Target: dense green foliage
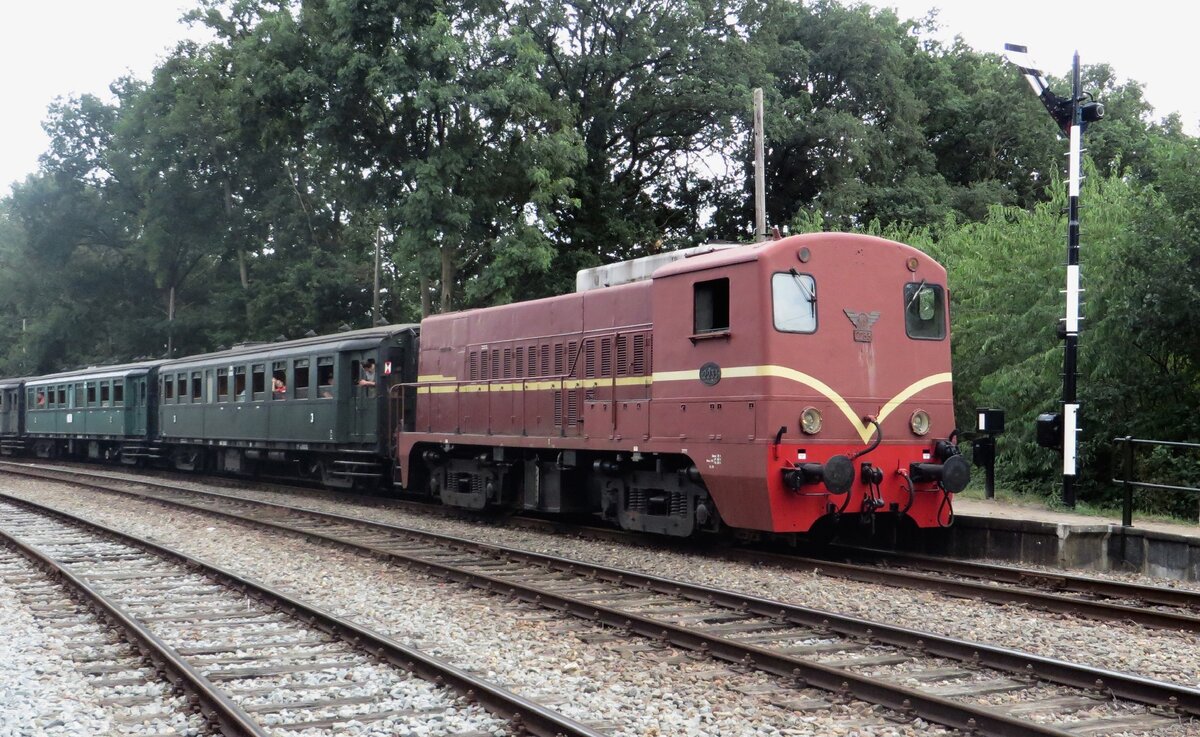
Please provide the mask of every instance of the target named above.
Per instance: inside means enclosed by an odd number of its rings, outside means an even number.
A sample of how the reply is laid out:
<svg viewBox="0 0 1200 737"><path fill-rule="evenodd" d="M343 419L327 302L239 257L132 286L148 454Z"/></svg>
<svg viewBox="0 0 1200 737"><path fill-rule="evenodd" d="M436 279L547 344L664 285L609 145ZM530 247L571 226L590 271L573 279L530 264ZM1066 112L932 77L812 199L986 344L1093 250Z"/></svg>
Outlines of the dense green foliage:
<svg viewBox="0 0 1200 737"><path fill-rule="evenodd" d="M1001 440L1001 478L1014 487L1049 493L1056 487L1055 456L1033 446L1032 416L1058 405L1062 347L1056 337L1066 224L1061 173L1065 144L1016 70L964 44L931 41L934 19L909 20L863 5L785 0L299 0L200 0L189 20L210 29L212 42L180 44L147 80L117 79L110 101L88 96L56 102L44 123L52 139L38 170L0 202L0 375L33 374L83 364L201 351L246 340L267 340L370 324L374 243L384 243L382 319L410 322L428 313L537 297L567 290L577 268L715 239L745 239L752 231L751 88L766 90L768 219L794 229L853 229L877 232L923 247L947 264L951 274L957 390L964 426L976 405L1006 408L1012 431ZM1197 440L1200 344L1200 146L1175 117L1155 122L1136 82L1122 82L1103 63L1085 69L1085 87L1106 103L1109 117L1090 131L1083 232L1087 318L1082 359L1087 494L1104 496L1114 434Z"/></svg>

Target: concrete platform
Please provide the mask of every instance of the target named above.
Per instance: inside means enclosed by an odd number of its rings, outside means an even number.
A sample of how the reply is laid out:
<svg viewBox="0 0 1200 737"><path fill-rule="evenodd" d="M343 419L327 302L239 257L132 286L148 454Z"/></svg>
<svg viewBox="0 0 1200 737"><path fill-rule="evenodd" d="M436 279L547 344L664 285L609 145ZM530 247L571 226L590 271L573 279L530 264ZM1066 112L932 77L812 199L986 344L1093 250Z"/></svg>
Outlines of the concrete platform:
<svg viewBox="0 0 1200 737"><path fill-rule="evenodd" d="M959 498L954 501L956 519L952 526L944 530L926 530L918 537L903 541L900 547L921 552L967 558L986 558L1063 568L1140 573L1169 579L1200 581L1200 525L1134 521L1135 527L1122 528L1119 518L1090 516L1002 502Z"/></svg>

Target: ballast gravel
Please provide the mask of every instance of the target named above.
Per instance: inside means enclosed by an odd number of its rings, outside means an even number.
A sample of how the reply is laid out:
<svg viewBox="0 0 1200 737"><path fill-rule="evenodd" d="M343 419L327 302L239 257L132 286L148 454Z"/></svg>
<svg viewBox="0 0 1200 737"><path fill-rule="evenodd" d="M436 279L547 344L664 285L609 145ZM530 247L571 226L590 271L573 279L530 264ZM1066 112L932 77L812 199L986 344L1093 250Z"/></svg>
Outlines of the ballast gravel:
<svg viewBox="0 0 1200 737"><path fill-rule="evenodd" d="M0 663L5 664L0 669L0 737L24 737L28 735L68 736L84 734L106 734L111 726L102 708L85 696L90 690L64 651L62 639L43 631L28 609L19 603L17 594L0 583Z"/></svg>
<svg viewBox="0 0 1200 737"><path fill-rule="evenodd" d="M940 735L948 731L919 721L907 724L888 722L871 706L856 702L810 711L793 710L770 703L773 690L791 698L820 698L818 691L797 691L762 674L735 672L712 660L694 658L674 649L628 647L633 641L570 619L550 619L538 612L457 585L289 535L258 531L193 513L43 482L0 476L0 486L6 492L68 510L104 524L144 536L277 587L475 673L607 733L632 737L733 735L779 737ZM425 725L411 734L444 735L436 726ZM625 565L645 552L628 549ZM354 734L375 734L369 729Z"/></svg>
<svg viewBox="0 0 1200 737"><path fill-rule="evenodd" d="M79 614L79 623L64 627L60 618L53 627L46 626L46 620L35 615L11 581L20 578L37 580L42 574L31 565L15 557L3 566L4 575L0 577L0 737L77 737L81 735L109 735L134 734L129 730L137 728L189 737L212 734L198 714L172 692L172 685L155 674L130 646L115 642L84 647L77 644L82 640L104 640L108 629L86 612ZM144 680L139 684L100 687L78 670L81 661L128 663L129 670L110 673L107 678L131 676ZM121 706L116 702L127 698L150 701L142 706ZM66 601L65 589L61 598L55 592L50 599Z"/></svg>

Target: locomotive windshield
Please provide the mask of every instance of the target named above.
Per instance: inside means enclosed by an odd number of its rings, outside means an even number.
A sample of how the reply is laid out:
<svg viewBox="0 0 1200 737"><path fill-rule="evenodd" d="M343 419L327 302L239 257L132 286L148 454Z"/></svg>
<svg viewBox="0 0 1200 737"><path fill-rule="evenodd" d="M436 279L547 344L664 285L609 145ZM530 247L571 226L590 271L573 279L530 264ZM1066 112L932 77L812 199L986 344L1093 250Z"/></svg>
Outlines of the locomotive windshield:
<svg viewBox="0 0 1200 737"><path fill-rule="evenodd" d="M944 291L940 285L929 285L923 281L918 284L909 283L905 285L904 292L906 333L910 338L928 340L942 340L946 336Z"/></svg>
<svg viewBox="0 0 1200 737"><path fill-rule="evenodd" d="M792 269L788 272L774 274L772 280L773 309L774 325L776 329L784 332L807 333L815 332L817 324L817 305L815 281L811 275L801 274Z"/></svg>

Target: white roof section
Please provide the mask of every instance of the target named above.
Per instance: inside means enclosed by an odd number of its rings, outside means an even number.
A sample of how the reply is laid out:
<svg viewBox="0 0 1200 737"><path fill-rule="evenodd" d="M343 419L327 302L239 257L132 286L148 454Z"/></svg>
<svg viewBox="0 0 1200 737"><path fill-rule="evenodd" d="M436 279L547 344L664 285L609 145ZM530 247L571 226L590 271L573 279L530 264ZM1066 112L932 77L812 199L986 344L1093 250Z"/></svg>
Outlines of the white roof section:
<svg viewBox="0 0 1200 737"><path fill-rule="evenodd" d="M727 243L709 244L666 252L578 271L576 279L576 293L650 279L657 269L668 264L693 256L739 247L745 244Z"/></svg>

